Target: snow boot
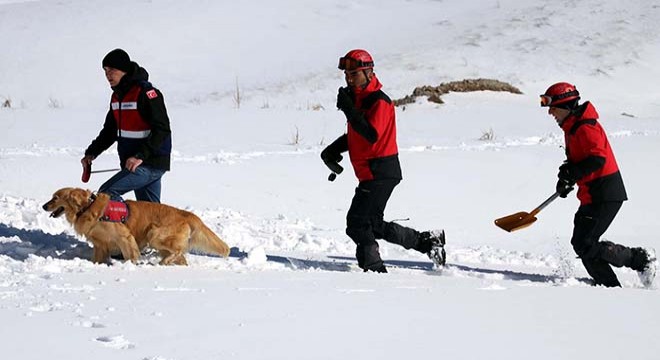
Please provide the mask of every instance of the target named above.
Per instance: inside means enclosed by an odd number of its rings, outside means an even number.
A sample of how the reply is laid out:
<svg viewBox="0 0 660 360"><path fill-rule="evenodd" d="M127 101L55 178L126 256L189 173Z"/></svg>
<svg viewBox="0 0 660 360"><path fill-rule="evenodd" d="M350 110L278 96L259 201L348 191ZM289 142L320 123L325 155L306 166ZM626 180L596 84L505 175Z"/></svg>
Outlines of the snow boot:
<svg viewBox="0 0 660 360"><path fill-rule="evenodd" d="M445 265L446 261L446 252L444 248L445 243L446 243L444 230L433 230L429 231L421 232L421 240L430 242L430 250L426 254L433 262L437 267L441 267Z"/></svg>
<svg viewBox="0 0 660 360"><path fill-rule="evenodd" d="M656 274L657 264L657 259L655 251L650 248L645 249L643 248L633 248L633 256L631 268L637 271L640 279L643 285L648 288L652 285Z"/></svg>
<svg viewBox="0 0 660 360"><path fill-rule="evenodd" d="M362 246L358 245L356 249L356 258L357 258L359 267L365 271L363 272L371 271L379 273L387 273L387 270L380 256L378 244L374 244L372 245Z"/></svg>
<svg viewBox="0 0 660 360"><path fill-rule="evenodd" d="M365 267L363 271L366 272L370 271L378 273L388 273L387 269L383 263L379 263L381 264L372 265L372 266Z"/></svg>

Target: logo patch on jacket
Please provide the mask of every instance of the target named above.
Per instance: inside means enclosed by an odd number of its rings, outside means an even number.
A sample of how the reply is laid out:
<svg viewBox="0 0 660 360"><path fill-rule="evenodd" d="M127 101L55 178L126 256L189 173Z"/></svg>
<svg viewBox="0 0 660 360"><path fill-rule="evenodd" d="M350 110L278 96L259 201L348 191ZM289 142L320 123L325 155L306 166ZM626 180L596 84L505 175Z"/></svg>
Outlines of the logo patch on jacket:
<svg viewBox="0 0 660 360"><path fill-rule="evenodd" d="M129 213L128 207L126 203L122 201L110 201L106 207L103 215L100 219L100 221L114 222L118 222L125 223L128 217Z"/></svg>
<svg viewBox="0 0 660 360"><path fill-rule="evenodd" d="M157 92L153 89L148 91L147 90L146 94L149 99L153 99L158 97L158 96Z"/></svg>

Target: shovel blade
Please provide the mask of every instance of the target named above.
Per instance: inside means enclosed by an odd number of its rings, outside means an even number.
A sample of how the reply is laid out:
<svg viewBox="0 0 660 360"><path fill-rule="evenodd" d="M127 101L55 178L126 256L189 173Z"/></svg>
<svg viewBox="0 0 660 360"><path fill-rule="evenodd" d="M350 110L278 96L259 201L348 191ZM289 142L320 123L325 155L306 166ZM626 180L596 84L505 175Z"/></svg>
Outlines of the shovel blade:
<svg viewBox="0 0 660 360"><path fill-rule="evenodd" d="M526 212L519 212L514 214L503 217L495 220L495 225L508 232L511 232L525 228L533 224L537 219L536 217Z"/></svg>

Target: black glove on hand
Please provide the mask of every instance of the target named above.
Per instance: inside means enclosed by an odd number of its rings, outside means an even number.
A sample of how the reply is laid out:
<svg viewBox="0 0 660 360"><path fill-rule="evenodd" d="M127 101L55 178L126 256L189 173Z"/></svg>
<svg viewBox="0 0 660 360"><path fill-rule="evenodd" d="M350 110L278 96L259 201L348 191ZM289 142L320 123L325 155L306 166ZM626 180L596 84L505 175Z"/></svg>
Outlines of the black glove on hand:
<svg viewBox="0 0 660 360"><path fill-rule="evenodd" d="M345 87L341 87L338 89L337 102L337 108L345 113L350 112L354 109L354 103L352 99L351 93L349 88Z"/></svg>
<svg viewBox="0 0 660 360"><path fill-rule="evenodd" d="M337 163L341 161L344 157L339 153L335 151L331 148L332 144L327 147L321 152L321 157L324 162L333 162Z"/></svg>
<svg viewBox="0 0 660 360"><path fill-rule="evenodd" d="M558 177L559 179L564 180L571 183L571 185L575 183L579 178L578 172L576 166L568 162L564 162L559 168Z"/></svg>
<svg viewBox="0 0 660 360"><path fill-rule="evenodd" d="M331 170L333 174L340 174L344 171L343 167L336 162L325 162L326 166ZM332 181L334 180L334 176L330 181Z"/></svg>
<svg viewBox="0 0 660 360"><path fill-rule="evenodd" d="M556 192L559 193L560 198L566 198L569 193L574 190L574 183L568 181L564 179L559 179L556 185Z"/></svg>
<svg viewBox="0 0 660 360"><path fill-rule="evenodd" d="M344 168L338 164L344 157L342 155L334 151L332 144L327 147L321 152L321 157L324 162L328 168L332 171L337 174L341 174Z"/></svg>

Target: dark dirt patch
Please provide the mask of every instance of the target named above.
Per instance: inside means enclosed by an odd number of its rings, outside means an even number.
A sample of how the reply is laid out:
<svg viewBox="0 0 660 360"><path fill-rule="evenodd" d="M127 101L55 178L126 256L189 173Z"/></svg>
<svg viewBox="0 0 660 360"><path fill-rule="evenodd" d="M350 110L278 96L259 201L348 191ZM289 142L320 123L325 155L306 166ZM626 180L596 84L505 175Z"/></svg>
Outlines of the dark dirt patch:
<svg viewBox="0 0 660 360"><path fill-rule="evenodd" d="M461 81L455 81L441 84L437 86L423 86L415 88L412 94L408 95L403 98L394 100L394 104L397 106L414 103L418 96L427 96L429 101L440 104L444 103L440 96L452 92L462 92L483 91L487 90L492 91L504 91L516 94L523 94L519 89L507 83L491 79L466 79Z"/></svg>

